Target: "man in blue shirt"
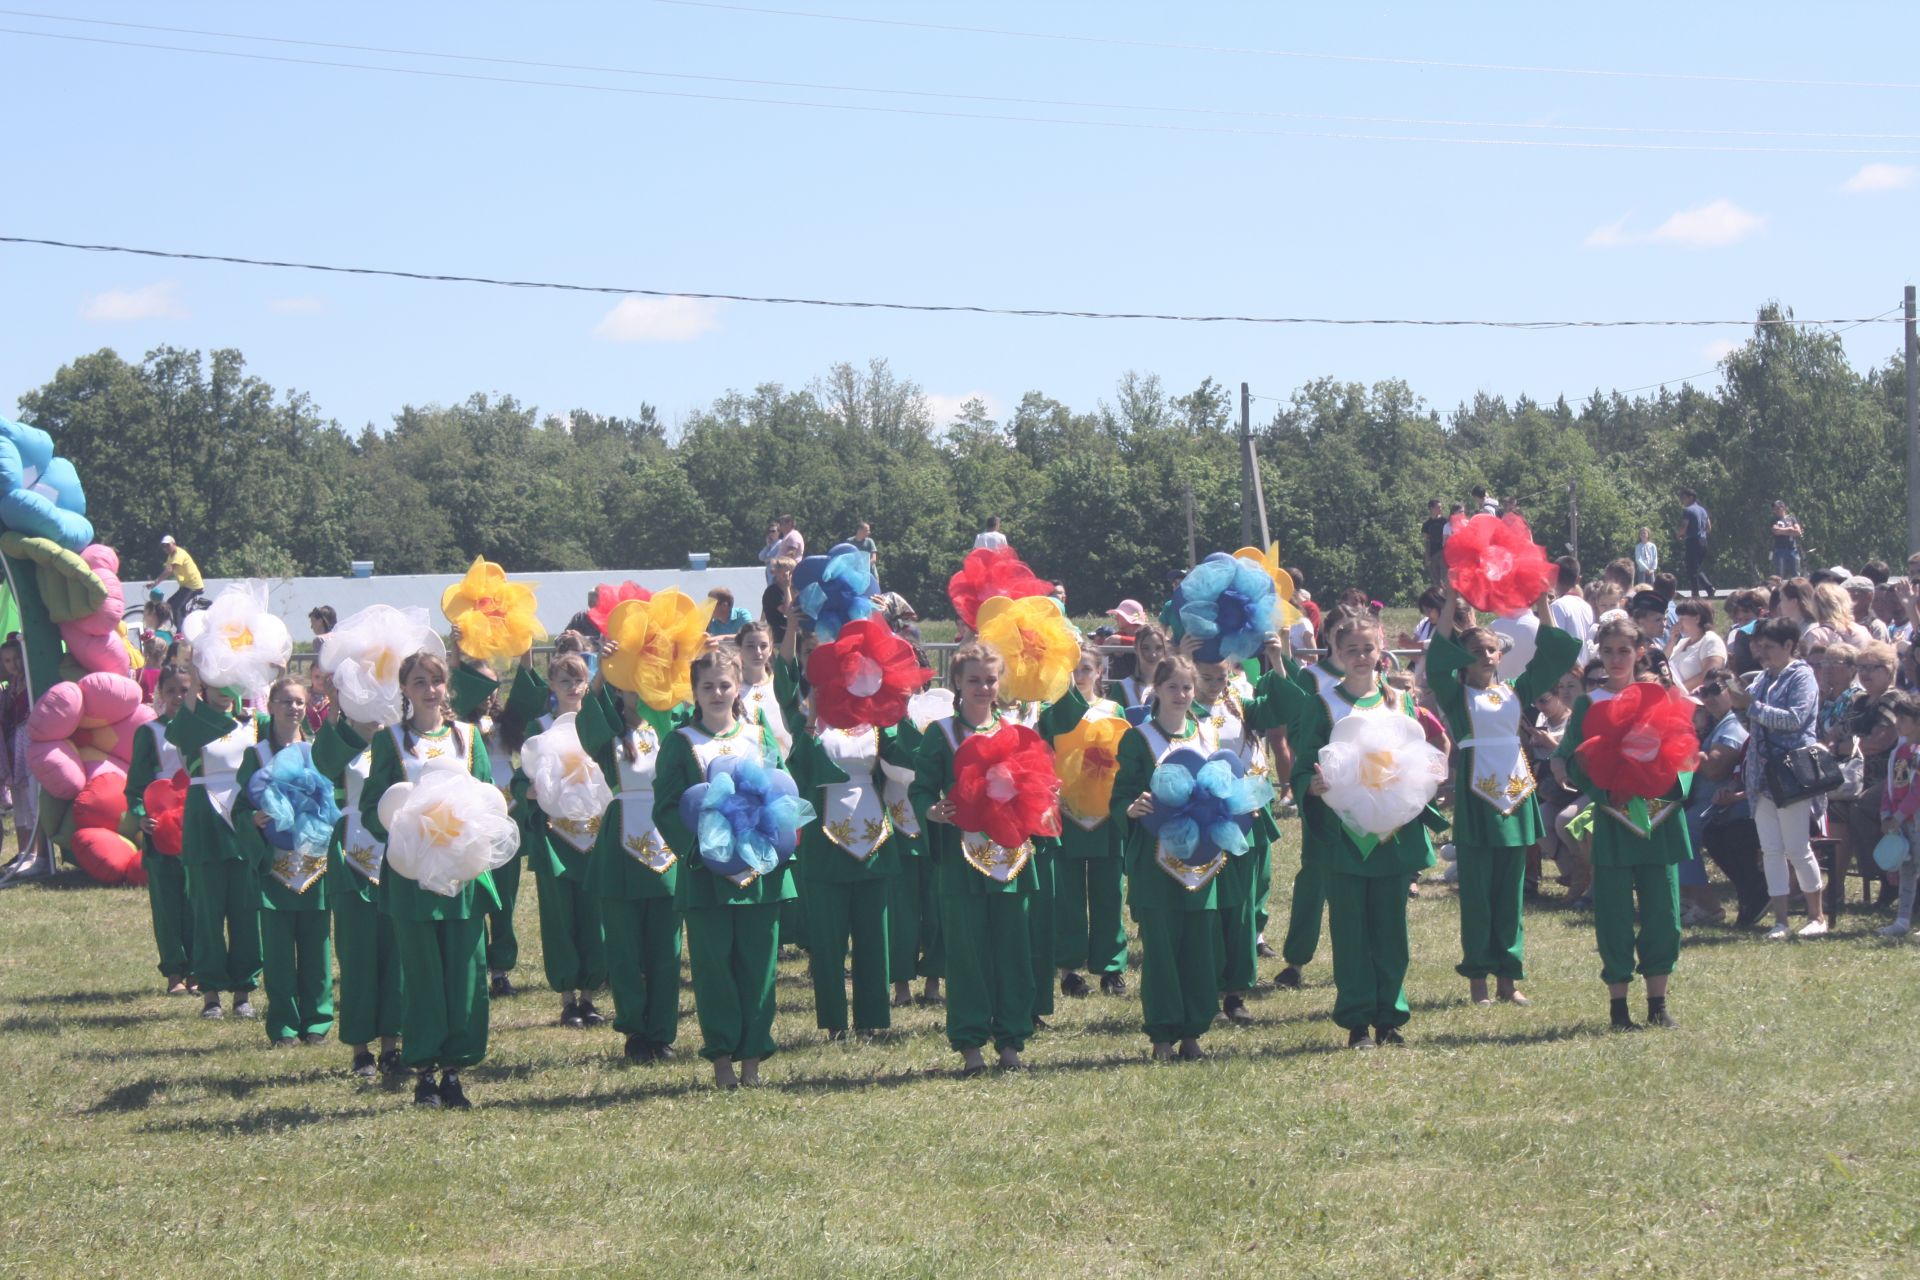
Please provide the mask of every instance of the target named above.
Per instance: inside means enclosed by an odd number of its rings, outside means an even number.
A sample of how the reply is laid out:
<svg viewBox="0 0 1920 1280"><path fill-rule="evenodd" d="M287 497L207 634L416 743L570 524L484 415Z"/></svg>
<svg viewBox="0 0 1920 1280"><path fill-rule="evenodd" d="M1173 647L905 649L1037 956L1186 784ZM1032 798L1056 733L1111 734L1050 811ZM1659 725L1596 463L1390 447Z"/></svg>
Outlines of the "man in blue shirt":
<svg viewBox="0 0 1920 1280"><path fill-rule="evenodd" d="M1682 520L1676 534L1682 545L1685 562L1685 572L1682 582L1695 598L1713 596L1716 590L1704 570L1712 518L1700 504L1695 491L1689 488L1681 490L1679 495L1683 503Z"/></svg>

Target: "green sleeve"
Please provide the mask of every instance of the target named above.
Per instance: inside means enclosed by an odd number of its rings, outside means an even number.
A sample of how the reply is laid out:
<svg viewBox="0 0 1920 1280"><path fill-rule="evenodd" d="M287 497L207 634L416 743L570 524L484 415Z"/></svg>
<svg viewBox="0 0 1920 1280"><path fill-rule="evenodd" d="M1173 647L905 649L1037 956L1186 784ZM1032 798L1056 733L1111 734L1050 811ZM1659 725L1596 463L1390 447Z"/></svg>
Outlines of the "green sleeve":
<svg viewBox="0 0 1920 1280"><path fill-rule="evenodd" d="M1577 755L1577 749L1582 738L1584 717L1591 704L1590 699L1584 694L1577 700L1561 743L1554 755L1561 759L1565 762L1569 784L1582 793L1591 793L1592 783Z"/></svg>
<svg viewBox="0 0 1920 1280"><path fill-rule="evenodd" d="M617 786L617 774L614 753L624 728L618 708L609 692L603 688L598 692L589 692L575 718L575 729L583 748L601 768L610 786Z"/></svg>
<svg viewBox="0 0 1920 1280"><path fill-rule="evenodd" d="M1059 699L1045 706L1038 720L1037 731L1050 742L1070 732L1080 724L1088 710L1088 701L1076 686L1069 686L1067 692Z"/></svg>
<svg viewBox="0 0 1920 1280"><path fill-rule="evenodd" d="M1303 821L1317 835L1330 836L1337 830L1339 820L1322 798L1311 794L1318 754L1330 739L1331 723L1325 707L1316 697L1296 723L1290 736L1294 754L1294 768L1291 780L1293 793L1299 800Z"/></svg>
<svg viewBox="0 0 1920 1280"><path fill-rule="evenodd" d="M522 664L518 669L502 713L503 719L521 728L530 726L547 712L549 689L547 681L529 665Z"/></svg>
<svg viewBox="0 0 1920 1280"><path fill-rule="evenodd" d="M909 799L917 817L924 825L927 821L927 811L943 797L953 781L952 756L945 732L929 732L924 734L915 761L915 777L909 788Z"/></svg>
<svg viewBox="0 0 1920 1280"><path fill-rule="evenodd" d="M237 788L231 811L231 824L236 844L245 860L257 866L269 858L272 853L261 829L256 826L253 819L258 810L251 800L248 783L261 767L257 750L250 749L243 758L236 773Z"/></svg>
<svg viewBox="0 0 1920 1280"><path fill-rule="evenodd" d="M153 744L153 735L143 726L136 733L126 778L125 794L128 814L136 822L144 818L144 791L156 778L159 765L158 750Z"/></svg>
<svg viewBox="0 0 1920 1280"><path fill-rule="evenodd" d="M1155 763L1151 750L1142 734L1136 729L1131 728L1122 736L1117 753L1116 772L1110 801L1109 816L1119 838L1124 840L1131 830L1132 819L1126 811L1143 792L1149 792Z"/></svg>
<svg viewBox="0 0 1920 1280"><path fill-rule="evenodd" d="M344 785L345 769L368 745L343 717L336 716L323 723L312 744L314 769L338 786Z"/></svg>
<svg viewBox="0 0 1920 1280"><path fill-rule="evenodd" d="M465 729L466 741L472 776L483 783L494 784L490 754L486 749L477 725L468 725Z"/></svg>
<svg viewBox="0 0 1920 1280"><path fill-rule="evenodd" d="M689 789L703 780L699 766L690 744L682 734L674 731L663 740L655 775L653 819L655 826L672 850L684 860L698 857L698 842L695 834L680 817L679 806L681 798Z"/></svg>
<svg viewBox="0 0 1920 1280"><path fill-rule="evenodd" d="M474 715L498 689L499 681L484 675L470 665L460 664L454 667L449 678L449 704L456 718L464 720Z"/></svg>
<svg viewBox="0 0 1920 1280"><path fill-rule="evenodd" d="M1559 680L1571 671L1582 648L1581 642L1560 628L1543 625L1538 632L1536 651L1514 685L1521 700L1529 706L1541 696L1552 690Z"/></svg>
<svg viewBox="0 0 1920 1280"><path fill-rule="evenodd" d="M167 740L185 756L196 755L206 746L223 738L239 727L240 721L217 710L208 701L196 702L191 711L184 710L167 725Z"/></svg>
<svg viewBox="0 0 1920 1280"><path fill-rule="evenodd" d="M1465 712L1465 698L1459 673L1471 663L1471 656L1452 638L1436 630L1427 647L1424 663L1424 675L1438 705L1450 722L1457 721Z"/></svg>
<svg viewBox="0 0 1920 1280"><path fill-rule="evenodd" d="M790 725L796 725L803 719L801 685L803 669L800 663L776 655L773 661L772 670L775 697L784 719Z"/></svg>
<svg viewBox="0 0 1920 1280"><path fill-rule="evenodd" d="M371 745L371 759L368 780L362 791L360 803L362 822L368 832L377 840L384 843L389 835L378 817L379 801L390 787L405 780L405 772L391 734L383 732L375 735Z"/></svg>
<svg viewBox="0 0 1920 1280"><path fill-rule="evenodd" d="M922 736L909 719L903 719L900 723L882 731L881 753L883 761L900 768L913 768L921 742Z"/></svg>
<svg viewBox="0 0 1920 1280"><path fill-rule="evenodd" d="M1260 678L1253 697L1242 702L1242 717L1249 729L1258 733L1278 728L1290 728L1304 711L1309 695L1294 681L1299 671L1296 665L1292 670L1270 672Z"/></svg>

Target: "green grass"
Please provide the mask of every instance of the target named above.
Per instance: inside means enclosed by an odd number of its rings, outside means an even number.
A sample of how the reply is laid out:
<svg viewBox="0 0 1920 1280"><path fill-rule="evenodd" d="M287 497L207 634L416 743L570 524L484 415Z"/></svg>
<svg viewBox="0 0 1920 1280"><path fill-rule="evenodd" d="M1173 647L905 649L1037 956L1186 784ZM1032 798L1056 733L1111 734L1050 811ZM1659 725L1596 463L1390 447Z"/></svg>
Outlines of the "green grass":
<svg viewBox="0 0 1920 1280"><path fill-rule="evenodd" d="M1215 1031L1207 1063L1147 1064L1136 998L1068 1001L1030 1050L1032 1073L959 1081L934 1009L905 1010L895 1040L830 1046L815 1032L802 966L782 965L778 1053L759 1092L717 1093L698 1058L690 992L682 991L681 1062L647 1069L621 1066L617 1035L557 1028L558 998L540 991L494 1005L492 1055L466 1078L478 1108L468 1115L415 1112L402 1089L357 1087L338 1044L270 1053L258 1024L199 1022L196 1001L159 995L142 892L64 885L0 893L0 1059L8 1083L0 1095L0 1273L28 1276L699 1274L854 1275L1676 1276L1887 1276L1920 1271L1917 950L1872 937L1880 918L1849 914L1826 942L1771 945L1716 929L1692 933L1672 989L1679 1031L1609 1036L1588 918L1556 908L1530 914L1531 1009L1470 1007L1454 973L1457 914L1450 890L1429 885L1414 904L1411 1047L1354 1055L1326 1018L1332 994L1324 949L1303 992L1259 994L1254 1029ZM526 878L522 985L539 982L533 878Z"/></svg>

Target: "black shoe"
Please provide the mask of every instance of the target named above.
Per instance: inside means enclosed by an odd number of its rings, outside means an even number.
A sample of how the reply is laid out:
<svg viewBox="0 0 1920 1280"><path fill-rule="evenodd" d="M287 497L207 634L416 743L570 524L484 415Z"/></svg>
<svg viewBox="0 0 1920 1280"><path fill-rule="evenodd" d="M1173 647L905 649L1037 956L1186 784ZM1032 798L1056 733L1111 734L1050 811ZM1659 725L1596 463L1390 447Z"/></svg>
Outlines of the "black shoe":
<svg viewBox="0 0 1920 1280"><path fill-rule="evenodd" d="M1182 1061L1194 1061L1205 1060L1208 1056L1205 1050L1195 1043L1194 1045L1182 1045L1178 1051L1178 1058Z"/></svg>
<svg viewBox="0 0 1920 1280"><path fill-rule="evenodd" d="M1370 1050L1376 1048L1376 1043L1372 1038L1367 1028L1362 1027L1349 1030L1348 1049L1361 1049Z"/></svg>
<svg viewBox="0 0 1920 1280"><path fill-rule="evenodd" d="M1274 986L1279 989L1300 989L1303 985L1301 971L1295 966L1289 964L1278 973L1274 980Z"/></svg>
<svg viewBox="0 0 1920 1280"><path fill-rule="evenodd" d="M367 1082L371 1082L376 1078L377 1070L376 1060L372 1052L363 1051L356 1053L352 1061L351 1072L355 1077Z"/></svg>
<svg viewBox="0 0 1920 1280"><path fill-rule="evenodd" d="M1648 1026L1670 1029L1677 1028L1678 1024L1670 1015L1664 997L1649 997L1646 1021Z"/></svg>
<svg viewBox="0 0 1920 1280"><path fill-rule="evenodd" d="M400 1050L396 1048L382 1051L378 1060L378 1066L381 1074L391 1076L403 1074L407 1069L403 1063Z"/></svg>
<svg viewBox="0 0 1920 1280"><path fill-rule="evenodd" d="M631 1033L626 1037L623 1053L628 1061L636 1063L647 1063L654 1060L652 1048L639 1033Z"/></svg>
<svg viewBox="0 0 1920 1280"><path fill-rule="evenodd" d="M1084 977L1079 972L1069 972L1060 978L1060 990L1062 995L1071 998L1085 998L1091 994L1091 988Z"/></svg>
<svg viewBox="0 0 1920 1280"><path fill-rule="evenodd" d="M1398 1029L1387 1027L1375 1027L1375 1038L1377 1044L1384 1047L1404 1047L1406 1043L1405 1039Z"/></svg>
<svg viewBox="0 0 1920 1280"><path fill-rule="evenodd" d="M1100 987L1102 993L1109 996L1122 997L1127 994L1128 988L1125 976L1119 973L1109 973L1101 976Z"/></svg>
<svg viewBox="0 0 1920 1280"><path fill-rule="evenodd" d="M586 1026L595 1027L604 1025L607 1020L596 1008L590 1000L580 1002L578 1007L579 1015Z"/></svg>
<svg viewBox="0 0 1920 1280"><path fill-rule="evenodd" d="M1259 959L1268 959L1279 958L1279 953L1273 949L1271 945L1261 939L1256 945L1256 953Z"/></svg>
<svg viewBox="0 0 1920 1280"><path fill-rule="evenodd" d="M845 1042L848 1038L848 1031L844 1028L836 1028L826 1030L826 1040L829 1042Z"/></svg>
<svg viewBox="0 0 1920 1280"><path fill-rule="evenodd" d="M457 1074L449 1072L443 1074L440 1086L439 1095L442 1105L453 1109L464 1110L471 1110L471 1103L465 1094Z"/></svg>
<svg viewBox="0 0 1920 1280"><path fill-rule="evenodd" d="M1622 1032L1637 1032L1643 1030L1642 1026L1631 1019L1626 997L1610 999L1610 1030Z"/></svg>
<svg viewBox="0 0 1920 1280"><path fill-rule="evenodd" d="M418 1074L413 1102L418 1106L438 1108L442 1105L442 1094L431 1071Z"/></svg>
<svg viewBox="0 0 1920 1280"><path fill-rule="evenodd" d="M275 1050L291 1048L299 1043L296 1037L290 1036L286 1037L276 1037L271 1040L270 1047Z"/></svg>
<svg viewBox="0 0 1920 1280"><path fill-rule="evenodd" d="M303 1033L300 1038L302 1043L311 1046L316 1046L326 1043L328 1037L327 1033L321 1032L319 1033Z"/></svg>
<svg viewBox="0 0 1920 1280"><path fill-rule="evenodd" d="M1228 995L1223 1000L1223 1016L1230 1022L1237 1026L1251 1026L1254 1021L1253 1015L1247 1010L1243 999L1237 995Z"/></svg>
<svg viewBox="0 0 1920 1280"><path fill-rule="evenodd" d="M503 972L493 974L490 984L490 998L509 998L516 994L507 974Z"/></svg>
<svg viewBox="0 0 1920 1280"><path fill-rule="evenodd" d="M1040 1031L1051 1030L1051 1026L1045 1018L1038 1015L1033 1016L1033 1025L1036 1032Z"/></svg>
<svg viewBox="0 0 1920 1280"><path fill-rule="evenodd" d="M1763 899L1756 904L1740 909L1734 920L1733 928L1744 931L1752 929L1766 917L1769 902Z"/></svg>
<svg viewBox="0 0 1920 1280"><path fill-rule="evenodd" d="M674 1060L677 1056L671 1045L665 1044L654 1044L649 1047L651 1052L652 1060L656 1062L666 1062Z"/></svg>
<svg viewBox="0 0 1920 1280"><path fill-rule="evenodd" d="M560 1025L574 1029L583 1028L586 1024L579 1005L569 1001L564 1003L560 1018Z"/></svg>

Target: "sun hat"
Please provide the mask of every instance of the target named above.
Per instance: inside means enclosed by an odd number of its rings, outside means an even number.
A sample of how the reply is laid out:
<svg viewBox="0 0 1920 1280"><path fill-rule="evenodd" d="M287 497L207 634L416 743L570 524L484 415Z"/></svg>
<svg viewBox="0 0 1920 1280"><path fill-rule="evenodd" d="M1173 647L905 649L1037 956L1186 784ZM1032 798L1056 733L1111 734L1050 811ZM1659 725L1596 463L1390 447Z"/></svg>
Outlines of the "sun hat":
<svg viewBox="0 0 1920 1280"><path fill-rule="evenodd" d="M1112 616L1129 625L1136 626L1144 626L1148 620L1145 609L1139 601L1128 598L1122 600L1113 608L1107 611L1108 616Z"/></svg>

